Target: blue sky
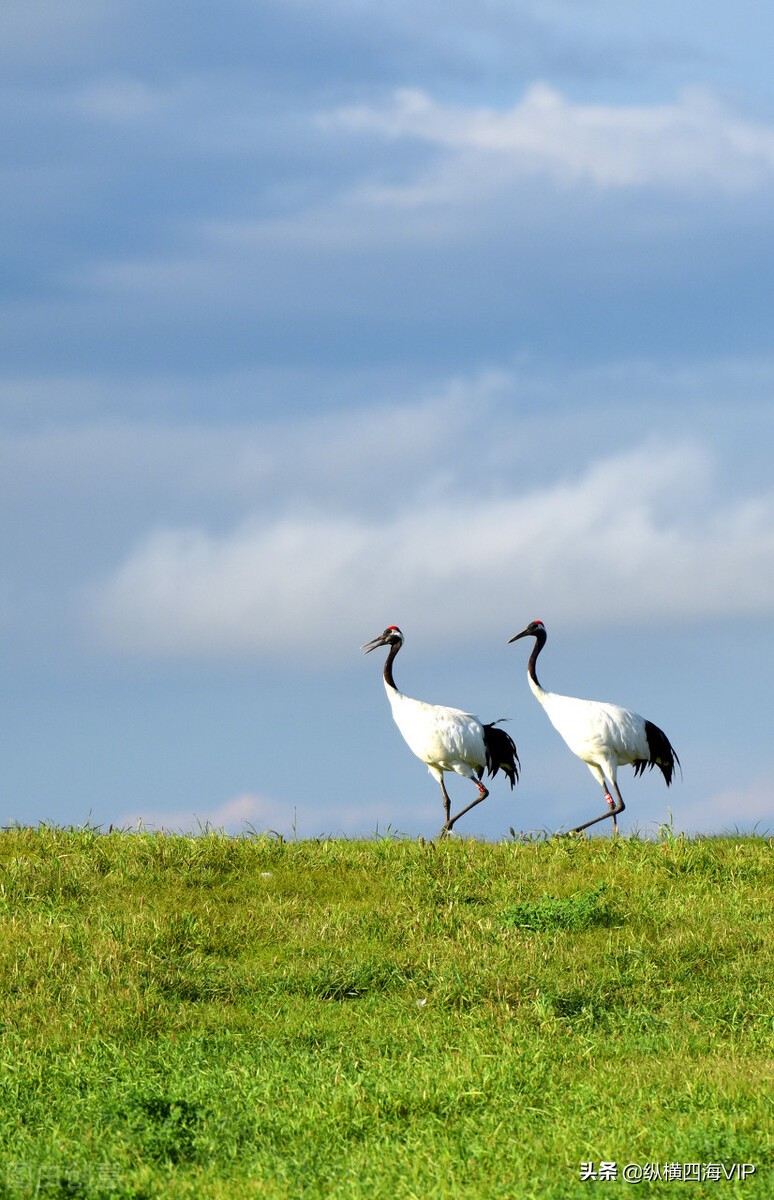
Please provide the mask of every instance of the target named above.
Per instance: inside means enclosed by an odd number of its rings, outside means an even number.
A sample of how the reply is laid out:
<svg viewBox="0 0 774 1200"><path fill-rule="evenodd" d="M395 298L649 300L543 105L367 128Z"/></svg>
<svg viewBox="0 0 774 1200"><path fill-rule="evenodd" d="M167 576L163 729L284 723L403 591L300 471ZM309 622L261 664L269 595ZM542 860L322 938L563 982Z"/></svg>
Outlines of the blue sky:
<svg viewBox="0 0 774 1200"><path fill-rule="evenodd" d="M675 786L622 771L623 831L771 829L774 749L770 726L774 656L774 88L769 5L460 1L381 5L355 0L167 4L102 0L8 0L0 14L3 267L0 277L0 430L3 821L269 829L296 835L436 832L442 815L438 788L392 726L377 659L358 648L392 622L406 634L395 677L407 694L509 721L524 767L515 793L496 780L489 800L460 823L459 832L482 836L570 827L600 810L596 784L554 733L526 686L527 644L506 642L536 616L549 628L540 679L550 689L631 706L667 729L684 767ZM472 785L452 778L453 797L467 803Z"/></svg>

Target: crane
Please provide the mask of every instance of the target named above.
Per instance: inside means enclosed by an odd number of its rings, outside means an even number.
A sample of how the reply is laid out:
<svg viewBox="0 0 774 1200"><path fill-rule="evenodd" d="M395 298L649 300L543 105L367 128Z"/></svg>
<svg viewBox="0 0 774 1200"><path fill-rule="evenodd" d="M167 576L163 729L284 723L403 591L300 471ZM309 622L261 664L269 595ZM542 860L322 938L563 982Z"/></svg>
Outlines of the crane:
<svg viewBox="0 0 774 1200"><path fill-rule="evenodd" d="M573 753L586 763L593 776L602 787L610 810L576 827L570 832L577 833L612 816L614 832L618 832L617 817L625 807L617 781L618 766L633 764L635 776L658 765L668 787L671 783L676 765L680 766L678 756L665 733L655 724L636 713L612 704L576 698L546 691L539 682L536 673L536 661L548 638L543 621L535 620L509 640L509 644L529 635L535 639L528 665L528 680L531 690L546 712L551 722ZM611 794L608 780L615 793L616 801Z"/></svg>
<svg viewBox="0 0 774 1200"><path fill-rule="evenodd" d="M385 688L395 722L412 752L427 765L429 772L440 784L446 820L439 836L447 835L459 819L486 798L489 793L481 780L485 769L493 778L501 768L513 788L519 774L519 760L514 740L498 726L500 721L484 724L475 716L455 708L430 704L407 696L398 690L393 677L393 662L405 640L400 629L395 625L387 627L378 637L360 647L366 654L380 647L389 647L383 673ZM480 793L477 797L452 818L450 799L444 781L444 772L453 771L475 783Z"/></svg>

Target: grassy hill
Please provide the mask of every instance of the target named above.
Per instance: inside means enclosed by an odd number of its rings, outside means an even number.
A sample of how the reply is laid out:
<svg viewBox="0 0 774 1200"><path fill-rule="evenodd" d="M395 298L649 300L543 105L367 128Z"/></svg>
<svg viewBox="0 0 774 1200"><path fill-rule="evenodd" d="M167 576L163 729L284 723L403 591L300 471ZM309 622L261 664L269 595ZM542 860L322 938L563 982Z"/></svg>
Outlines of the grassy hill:
<svg viewBox="0 0 774 1200"><path fill-rule="evenodd" d="M405 839L282 842L268 837L185 836L14 828L0 833L1 996L0 1197L332 1197L347 1200L455 1197L506 1200L611 1196L771 1197L774 1193L770 1094L773 1033L771 916L774 842L762 837L554 840L492 844L458 840L426 845ZM583 1181L582 1164L616 1163L617 1179ZM630 1164L660 1181L628 1183L621 1177ZM756 1173L741 1182L736 1164L754 1164Z"/></svg>

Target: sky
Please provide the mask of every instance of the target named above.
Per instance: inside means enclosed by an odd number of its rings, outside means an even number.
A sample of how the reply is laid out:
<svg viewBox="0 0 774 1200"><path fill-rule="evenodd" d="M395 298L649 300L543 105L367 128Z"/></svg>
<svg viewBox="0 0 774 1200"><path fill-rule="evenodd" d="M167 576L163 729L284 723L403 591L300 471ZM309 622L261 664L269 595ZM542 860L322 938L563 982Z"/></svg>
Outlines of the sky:
<svg viewBox="0 0 774 1200"><path fill-rule="evenodd" d="M523 768L513 793L499 775L487 800L459 823L459 834L493 839L566 830L604 810L597 784L556 734L526 685L529 641L507 642L535 617L549 630L539 676L547 689L629 706L667 730L683 769L669 791L659 773L621 772L623 834L769 832L774 822L774 481L774 85L770 4L600 0L237 0L181 5L145 0L6 0L0 9L0 253L0 574L2 822L320 836L435 835L443 819L439 789L393 726L381 679L382 651L363 657L360 646L394 623L406 636L394 673L406 694L508 722ZM448 788L461 808L476 795L471 782L452 776Z"/></svg>

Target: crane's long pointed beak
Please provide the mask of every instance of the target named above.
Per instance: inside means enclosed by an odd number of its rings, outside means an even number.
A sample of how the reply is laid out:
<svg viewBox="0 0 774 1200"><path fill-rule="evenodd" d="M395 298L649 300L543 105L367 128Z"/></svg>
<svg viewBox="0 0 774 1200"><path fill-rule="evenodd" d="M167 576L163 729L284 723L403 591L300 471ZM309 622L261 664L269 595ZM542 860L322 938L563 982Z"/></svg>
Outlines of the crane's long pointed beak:
<svg viewBox="0 0 774 1200"><path fill-rule="evenodd" d="M530 629L526 628L519 633L515 635L508 640L508 645L515 641L529 634L529 630Z"/></svg>
<svg viewBox="0 0 774 1200"><path fill-rule="evenodd" d="M361 650L366 654L379 647L384 645L385 643L382 635L379 636L366 643L361 646Z"/></svg>

